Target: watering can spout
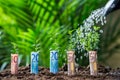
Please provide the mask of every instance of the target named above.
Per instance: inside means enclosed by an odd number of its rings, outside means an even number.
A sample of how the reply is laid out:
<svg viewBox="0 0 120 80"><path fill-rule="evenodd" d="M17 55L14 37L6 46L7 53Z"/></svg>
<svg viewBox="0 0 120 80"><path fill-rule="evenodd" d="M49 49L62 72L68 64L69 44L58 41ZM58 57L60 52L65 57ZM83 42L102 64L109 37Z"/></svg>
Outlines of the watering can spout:
<svg viewBox="0 0 120 80"><path fill-rule="evenodd" d="M112 12L116 10L120 9L120 0L109 0L105 6L104 9L104 14L107 15Z"/></svg>

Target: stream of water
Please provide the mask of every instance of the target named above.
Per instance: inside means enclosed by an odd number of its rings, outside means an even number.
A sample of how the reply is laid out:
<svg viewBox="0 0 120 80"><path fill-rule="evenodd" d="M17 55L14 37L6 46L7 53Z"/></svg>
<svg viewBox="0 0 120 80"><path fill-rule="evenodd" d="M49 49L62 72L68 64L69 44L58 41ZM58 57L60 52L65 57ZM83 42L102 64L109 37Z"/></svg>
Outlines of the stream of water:
<svg viewBox="0 0 120 80"><path fill-rule="evenodd" d="M85 50L84 47L85 47L83 43L82 42L82 46L79 42L79 39L84 38L88 33L92 31L92 27L97 24L101 24L102 27L106 22L106 17L104 15L104 10L105 12L104 8L105 7L97 9L92 12L91 13L89 17L85 20L84 19L82 26L81 24L79 28L81 28L76 30L76 34L75 35L77 34L78 35L74 37L74 35L73 35L72 41L76 43L77 45L77 50L79 54L81 52L81 50ZM85 32L80 35L79 36L79 32L83 32L83 31ZM85 53L84 56L88 56L88 53ZM99 30L101 34L102 32L103 34L103 30ZM79 58L82 59L82 56Z"/></svg>

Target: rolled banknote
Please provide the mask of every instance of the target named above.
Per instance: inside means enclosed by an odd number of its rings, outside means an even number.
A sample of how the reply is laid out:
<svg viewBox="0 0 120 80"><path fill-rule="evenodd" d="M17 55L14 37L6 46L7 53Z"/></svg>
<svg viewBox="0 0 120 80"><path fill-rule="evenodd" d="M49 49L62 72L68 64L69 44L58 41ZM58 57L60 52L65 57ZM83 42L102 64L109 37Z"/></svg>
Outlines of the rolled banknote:
<svg viewBox="0 0 120 80"><path fill-rule="evenodd" d="M31 73L38 74L38 52L31 52Z"/></svg>
<svg viewBox="0 0 120 80"><path fill-rule="evenodd" d="M56 74L58 71L58 52L54 50L53 50L51 51L50 52L50 72Z"/></svg>
<svg viewBox="0 0 120 80"><path fill-rule="evenodd" d="M97 73L98 69L97 71L97 52L95 51L89 51L89 57L90 69L90 75L95 75L93 76L97 75L98 71Z"/></svg>
<svg viewBox="0 0 120 80"><path fill-rule="evenodd" d="M11 54L11 74L17 74L18 72L18 54Z"/></svg>
<svg viewBox="0 0 120 80"><path fill-rule="evenodd" d="M67 51L68 63L68 75L74 75L75 73L75 52L73 51Z"/></svg>

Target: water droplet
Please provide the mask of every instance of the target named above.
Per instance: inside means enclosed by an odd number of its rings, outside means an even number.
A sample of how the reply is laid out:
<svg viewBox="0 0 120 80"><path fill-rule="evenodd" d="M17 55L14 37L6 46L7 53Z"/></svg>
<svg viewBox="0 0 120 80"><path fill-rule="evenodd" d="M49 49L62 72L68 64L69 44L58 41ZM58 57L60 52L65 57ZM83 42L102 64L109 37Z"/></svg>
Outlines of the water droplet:
<svg viewBox="0 0 120 80"><path fill-rule="evenodd" d="M79 59L77 57L76 59L77 63Z"/></svg>
<svg viewBox="0 0 120 80"><path fill-rule="evenodd" d="M100 33L103 33L103 30L100 30Z"/></svg>
<svg viewBox="0 0 120 80"><path fill-rule="evenodd" d="M83 58L83 56L80 56L81 61Z"/></svg>

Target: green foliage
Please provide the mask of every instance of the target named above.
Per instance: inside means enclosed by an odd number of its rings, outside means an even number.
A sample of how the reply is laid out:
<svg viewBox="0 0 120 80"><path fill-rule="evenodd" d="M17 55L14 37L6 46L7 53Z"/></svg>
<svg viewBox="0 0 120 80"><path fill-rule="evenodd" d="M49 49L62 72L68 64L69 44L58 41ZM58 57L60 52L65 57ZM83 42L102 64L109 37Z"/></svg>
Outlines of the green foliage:
<svg viewBox="0 0 120 80"><path fill-rule="evenodd" d="M99 49L98 48L100 38L100 34L98 32L100 28L101 27L93 26L93 30L92 28L89 32L84 32L87 31L85 30L89 28L85 27L82 27L82 29L79 29L77 32L77 36L81 37L80 38L79 43L80 41L80 45L81 45L83 49L87 50L87 51ZM81 27L80 26L80 28L81 28Z"/></svg>
<svg viewBox="0 0 120 80"><path fill-rule="evenodd" d="M72 32L75 30L71 30L73 31L69 31L69 41L68 39L69 42L68 43L67 50L75 50L75 46L76 42L75 44L75 39Z"/></svg>
<svg viewBox="0 0 120 80"><path fill-rule="evenodd" d="M16 44L19 49L18 53L19 51L21 65L25 65L24 64L28 65L30 60L30 55L31 51L38 51L40 52L40 56L39 60L40 65L47 67L49 67L49 54L50 48L58 49L59 47L59 62L61 67L64 62L65 62L66 54L65 50L68 45L68 38L69 40L68 32L77 28L78 23L80 23L88 16L91 11L95 9L100 7L104 2L100 0L53 0L6 0L0 0L0 16L1 14L0 21L0 29L2 30L4 34L4 38L0 39L0 56L1 54L0 60L1 58L0 64L2 64L5 62L11 63L10 62L10 56L11 52L10 51L12 48L11 42L16 43ZM72 48L72 44L70 47ZM1 38L1 34L0 36Z"/></svg>
<svg viewBox="0 0 120 80"><path fill-rule="evenodd" d="M11 51L12 54L18 54L19 50L18 52L17 44L13 42L10 43L13 45L13 49Z"/></svg>
<svg viewBox="0 0 120 80"><path fill-rule="evenodd" d="M27 32L22 31L21 30L17 36L18 39L20 39L16 41L16 43L20 50L19 53L23 55L24 56L20 59L25 58L26 60L26 65L30 64L30 53L33 51L40 52L41 47L40 43L41 45L40 34L37 30L28 29ZM24 61L23 63L25 64Z"/></svg>
<svg viewBox="0 0 120 80"><path fill-rule="evenodd" d="M87 65L89 64L88 60L89 62L88 58L89 60L88 55L88 51L93 50L98 50L99 49L100 39L100 35L102 32L103 31L99 29L101 28L97 26L89 27L85 26L87 27L80 26L76 31L76 33L72 35L74 36L73 39L75 39L74 43L76 47L75 46L76 50L75 48L76 54L76 62L81 65Z"/></svg>
<svg viewBox="0 0 120 80"><path fill-rule="evenodd" d="M52 45L51 45L49 50L55 50L59 51L59 46L60 48L59 43L59 38L58 38L60 34L56 33L55 35L54 33L54 37L52 34L50 39L52 43Z"/></svg>

